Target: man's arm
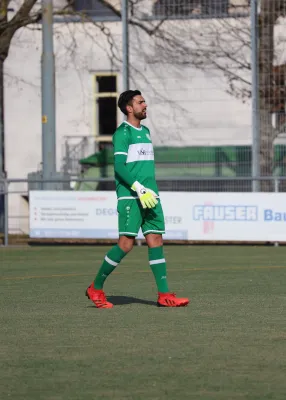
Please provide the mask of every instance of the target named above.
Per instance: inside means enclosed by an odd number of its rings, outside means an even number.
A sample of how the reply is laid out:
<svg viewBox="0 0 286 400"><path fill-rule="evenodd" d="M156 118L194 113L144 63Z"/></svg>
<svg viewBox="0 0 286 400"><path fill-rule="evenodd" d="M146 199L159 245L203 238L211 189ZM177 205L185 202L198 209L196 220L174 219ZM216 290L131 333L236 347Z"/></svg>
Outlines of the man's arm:
<svg viewBox="0 0 286 400"><path fill-rule="evenodd" d="M126 164L127 154L128 153L124 154L118 152L116 153L115 151L114 156L114 167L115 175L120 178L120 180L127 184L130 188L136 180L129 171L126 167Z"/></svg>
<svg viewBox="0 0 286 400"><path fill-rule="evenodd" d="M119 179L125 183L130 187L132 186L135 181L135 179L129 171L126 166L126 162L127 158L129 145L128 140L128 134L127 127L123 129L117 130L113 136L114 156L114 168L115 174Z"/></svg>
<svg viewBox="0 0 286 400"><path fill-rule="evenodd" d="M115 176L128 185L132 190L137 192L138 196L143 208L153 208L158 202L156 198L155 199L156 194L151 190L146 188L137 181L126 167L126 163L128 152L128 137L126 131L116 132L113 137L114 153L114 166Z"/></svg>

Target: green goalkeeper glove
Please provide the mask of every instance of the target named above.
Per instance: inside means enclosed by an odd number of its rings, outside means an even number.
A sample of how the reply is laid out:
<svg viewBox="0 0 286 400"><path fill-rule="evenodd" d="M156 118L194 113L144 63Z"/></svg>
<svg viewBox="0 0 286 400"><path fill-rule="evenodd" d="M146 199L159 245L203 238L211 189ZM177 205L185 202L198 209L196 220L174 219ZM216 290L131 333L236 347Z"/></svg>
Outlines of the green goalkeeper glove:
<svg viewBox="0 0 286 400"><path fill-rule="evenodd" d="M155 207L158 202L156 198L156 193L150 189L146 188L137 181L135 182L134 182L131 188L133 190L137 192L140 201L143 208L145 209L147 208L151 208Z"/></svg>

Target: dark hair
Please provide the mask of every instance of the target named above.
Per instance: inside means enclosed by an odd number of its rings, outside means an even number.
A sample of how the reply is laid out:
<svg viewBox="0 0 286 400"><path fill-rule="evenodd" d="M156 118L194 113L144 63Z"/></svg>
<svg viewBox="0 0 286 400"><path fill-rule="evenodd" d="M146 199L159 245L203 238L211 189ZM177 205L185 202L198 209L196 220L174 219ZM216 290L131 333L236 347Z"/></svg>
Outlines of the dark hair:
<svg viewBox="0 0 286 400"><path fill-rule="evenodd" d="M118 106L122 112L123 113L126 115L128 114L126 108L127 105L130 105L130 102L133 98L134 97L138 95L141 95L141 92L138 90L128 90L122 93L121 94L118 101Z"/></svg>

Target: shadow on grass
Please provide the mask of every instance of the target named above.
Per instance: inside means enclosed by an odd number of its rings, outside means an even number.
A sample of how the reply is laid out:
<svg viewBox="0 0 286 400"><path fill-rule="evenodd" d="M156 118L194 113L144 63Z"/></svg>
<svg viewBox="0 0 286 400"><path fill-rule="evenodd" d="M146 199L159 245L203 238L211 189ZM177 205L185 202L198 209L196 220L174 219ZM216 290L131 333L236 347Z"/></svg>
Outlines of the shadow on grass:
<svg viewBox="0 0 286 400"><path fill-rule="evenodd" d="M157 306L157 303L153 301L146 300L133 297L129 296L107 296L108 301L109 301L115 305L122 305L135 304L133 303L148 305L153 306Z"/></svg>

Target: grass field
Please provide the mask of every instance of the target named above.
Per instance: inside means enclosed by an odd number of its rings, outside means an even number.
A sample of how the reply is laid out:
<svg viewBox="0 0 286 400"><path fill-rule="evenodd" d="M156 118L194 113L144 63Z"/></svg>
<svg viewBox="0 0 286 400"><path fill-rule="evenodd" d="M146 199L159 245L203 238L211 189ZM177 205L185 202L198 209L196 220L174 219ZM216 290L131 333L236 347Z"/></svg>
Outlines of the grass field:
<svg viewBox="0 0 286 400"><path fill-rule="evenodd" d="M87 285L91 282L108 247L47 247L0 249L1 276L0 281L1 304L0 335L0 399L43 400L91 400L95 399L136 400L261 400L265 399L286 400L286 247L258 247L189 246L183 247L168 246L165 250L169 270L168 275L172 290L181 295L191 296L191 304L186 308L170 309L156 307L156 289L148 264L146 246L135 248L107 281L105 288L115 307L109 310L96 309L84 294Z"/></svg>

